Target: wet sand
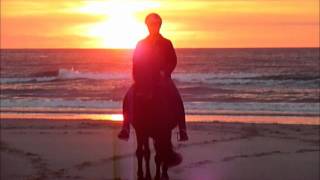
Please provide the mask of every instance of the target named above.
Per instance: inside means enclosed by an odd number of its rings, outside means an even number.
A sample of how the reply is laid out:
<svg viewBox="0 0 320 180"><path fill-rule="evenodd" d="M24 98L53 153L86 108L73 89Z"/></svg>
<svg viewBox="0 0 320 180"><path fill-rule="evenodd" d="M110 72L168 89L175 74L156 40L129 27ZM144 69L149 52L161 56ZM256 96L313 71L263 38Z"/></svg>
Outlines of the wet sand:
<svg viewBox="0 0 320 180"><path fill-rule="evenodd" d="M184 159L182 164L169 170L170 179L175 180L234 180L252 180L256 179L275 180L299 180L303 179L316 180L320 179L319 170L320 166L319 125L302 125L237 123L215 122L189 122L188 127L190 140L186 142L178 142L175 134L177 130L173 131L172 139L176 150L182 154ZM26 179L73 179L77 180L88 179L106 180L119 179L136 179L136 163L135 152L136 144L134 131L131 132L129 142L121 141L116 138L120 128L120 122L102 121L27 120L1 119L1 179L5 180ZM151 157L151 169L154 176L154 161Z"/></svg>

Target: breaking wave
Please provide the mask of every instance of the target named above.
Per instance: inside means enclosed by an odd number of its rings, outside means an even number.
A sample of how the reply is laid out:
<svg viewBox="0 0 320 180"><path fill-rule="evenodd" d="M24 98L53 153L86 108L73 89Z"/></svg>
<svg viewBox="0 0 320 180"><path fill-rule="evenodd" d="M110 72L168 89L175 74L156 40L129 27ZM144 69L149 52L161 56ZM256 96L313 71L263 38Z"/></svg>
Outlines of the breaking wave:
<svg viewBox="0 0 320 180"><path fill-rule="evenodd" d="M320 77L316 75L309 76L289 75L276 75L270 76L262 74L238 73L221 74L211 73L173 73L172 77L175 80L182 83L203 83L208 85L213 84L238 85L268 85L266 86L275 85L287 85L287 84L312 86L318 87L317 85L320 81ZM79 79L102 80L131 80L131 73L111 72L106 73L96 72L85 72L72 69L63 69L63 68L56 71L50 71L40 72L29 75L29 77L20 77L4 78L0 78L0 82L3 84L8 83L20 83L39 82L62 81Z"/></svg>
<svg viewBox="0 0 320 180"><path fill-rule="evenodd" d="M32 74L30 77L8 78L1 78L1 83L16 83L37 82L42 82L55 81L63 80L84 79L104 80L119 79L125 79L130 78L130 74L120 73L100 73L86 72L82 72L72 69L60 69L56 71L49 71Z"/></svg>

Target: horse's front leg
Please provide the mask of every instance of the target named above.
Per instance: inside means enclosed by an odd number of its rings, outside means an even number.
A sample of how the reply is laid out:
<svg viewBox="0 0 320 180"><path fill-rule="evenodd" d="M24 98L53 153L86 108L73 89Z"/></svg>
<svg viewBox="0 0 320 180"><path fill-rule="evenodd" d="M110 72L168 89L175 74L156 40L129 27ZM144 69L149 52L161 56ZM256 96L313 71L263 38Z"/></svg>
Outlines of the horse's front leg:
<svg viewBox="0 0 320 180"><path fill-rule="evenodd" d="M137 133L136 135L137 139L137 146L136 155L138 162L138 169L137 174L138 180L143 180L143 171L142 167L143 159L143 140L141 136Z"/></svg>
<svg viewBox="0 0 320 180"><path fill-rule="evenodd" d="M168 167L165 162L162 167L162 172L161 179L164 180L168 180L169 179L168 172L167 173L168 169Z"/></svg>
<svg viewBox="0 0 320 180"><path fill-rule="evenodd" d="M154 145L156 153L155 158L156 167L156 171L155 180L159 180L160 178L160 172L161 174L160 170L162 162L160 150L161 150L159 144L158 139L155 139Z"/></svg>
<svg viewBox="0 0 320 180"><path fill-rule="evenodd" d="M144 144L144 152L146 171L146 175L145 179L147 180L151 180L152 178L151 179L150 164L150 154L149 141L148 137L145 137Z"/></svg>

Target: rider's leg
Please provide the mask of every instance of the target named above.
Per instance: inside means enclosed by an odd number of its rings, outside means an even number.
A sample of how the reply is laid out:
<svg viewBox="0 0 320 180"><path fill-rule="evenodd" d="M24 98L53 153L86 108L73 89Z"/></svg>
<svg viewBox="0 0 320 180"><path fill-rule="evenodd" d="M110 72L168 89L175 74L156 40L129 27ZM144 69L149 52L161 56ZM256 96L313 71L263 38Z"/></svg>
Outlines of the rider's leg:
<svg viewBox="0 0 320 180"><path fill-rule="evenodd" d="M119 134L118 136L119 138L124 140L128 140L130 133L130 123L132 123L133 113L133 88L131 88L126 95L123 102L123 120L122 129Z"/></svg>

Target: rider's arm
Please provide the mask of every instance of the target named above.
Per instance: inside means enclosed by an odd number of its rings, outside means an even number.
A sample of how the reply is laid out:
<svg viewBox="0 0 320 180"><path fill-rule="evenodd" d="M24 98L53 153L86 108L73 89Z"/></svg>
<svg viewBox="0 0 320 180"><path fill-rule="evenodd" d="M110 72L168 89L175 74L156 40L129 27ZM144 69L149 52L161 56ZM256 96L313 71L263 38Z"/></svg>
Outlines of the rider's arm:
<svg viewBox="0 0 320 180"><path fill-rule="evenodd" d="M177 63L177 58L174 47L173 46L171 42L172 41L169 41L166 49L167 58L165 59L167 59L166 63L167 61L166 67L164 71L165 74L169 77L171 77L171 74L175 68Z"/></svg>

